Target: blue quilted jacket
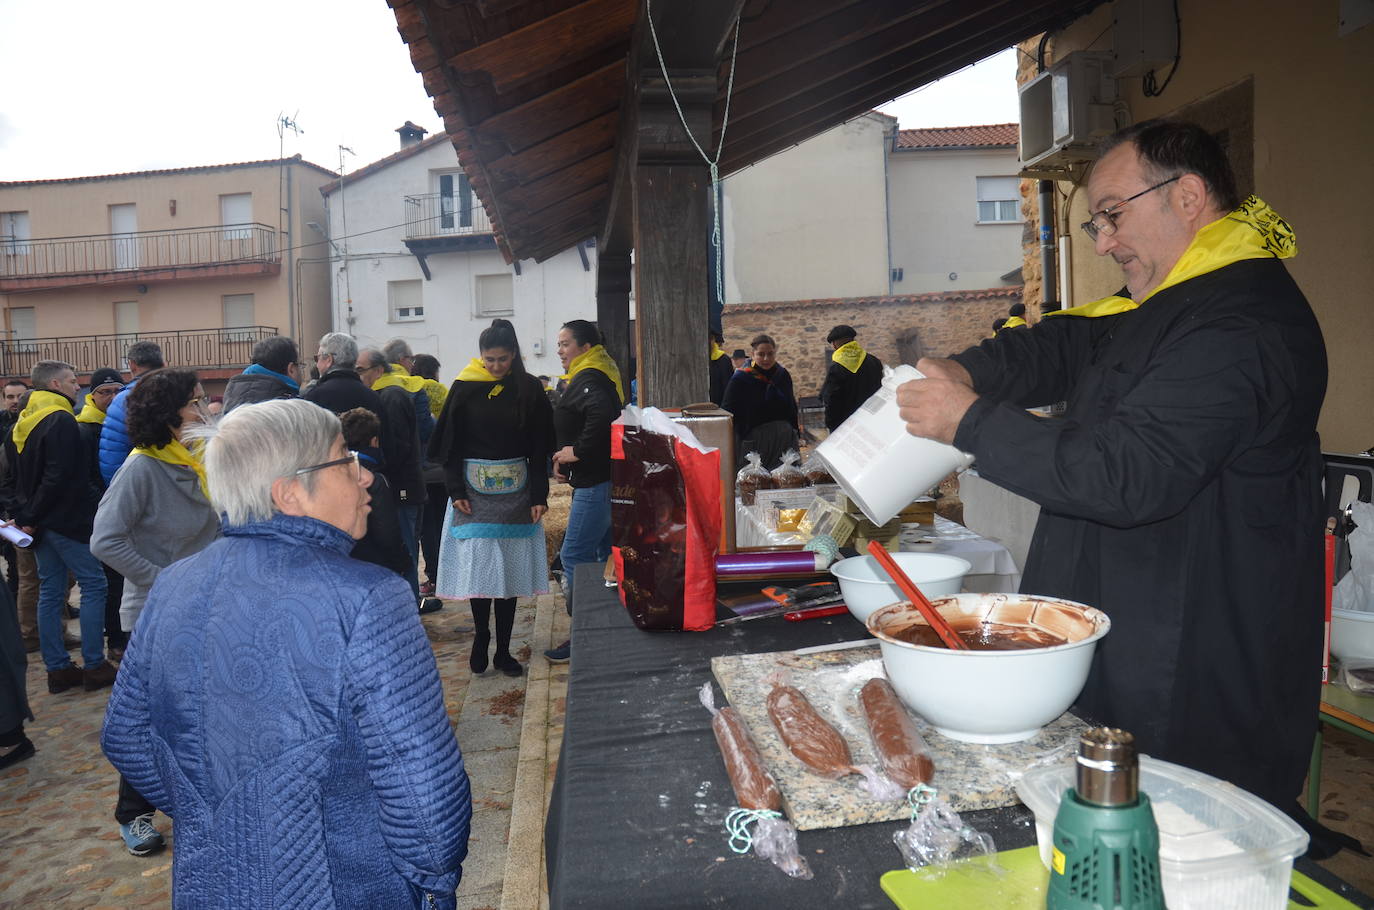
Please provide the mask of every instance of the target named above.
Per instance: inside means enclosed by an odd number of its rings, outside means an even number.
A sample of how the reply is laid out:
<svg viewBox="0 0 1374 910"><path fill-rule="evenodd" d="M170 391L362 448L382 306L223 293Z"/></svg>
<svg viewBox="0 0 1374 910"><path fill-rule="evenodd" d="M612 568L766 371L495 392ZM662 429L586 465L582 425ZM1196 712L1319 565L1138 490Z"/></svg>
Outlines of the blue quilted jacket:
<svg viewBox="0 0 1374 910"><path fill-rule="evenodd" d="M221 540L160 572L126 653L107 710L101 743L108 758L136 789L174 820L173 901L177 908L358 908L452 907L470 832L471 794L459 749L446 715L440 678L407 583L388 570L348 558L355 541L335 527L313 519L278 515L268 522L225 528Z"/></svg>
<svg viewBox="0 0 1374 910"><path fill-rule="evenodd" d="M113 398L106 412L106 418L101 428L98 455L98 466L106 487L110 484L115 473L123 464L132 448L132 444L127 434L126 417L128 396L139 380L135 378Z"/></svg>

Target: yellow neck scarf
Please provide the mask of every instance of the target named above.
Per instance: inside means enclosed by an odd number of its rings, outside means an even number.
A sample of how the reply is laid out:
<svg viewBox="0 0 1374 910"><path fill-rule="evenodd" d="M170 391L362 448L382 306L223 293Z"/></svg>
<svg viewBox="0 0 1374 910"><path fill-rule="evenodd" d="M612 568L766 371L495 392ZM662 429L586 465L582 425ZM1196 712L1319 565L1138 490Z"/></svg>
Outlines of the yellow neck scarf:
<svg viewBox="0 0 1374 910"><path fill-rule="evenodd" d="M490 382L497 383L488 393L488 398L493 398L501 394L505 387L495 376L491 374L480 359L474 358L464 368L457 377L455 381L476 382Z"/></svg>
<svg viewBox="0 0 1374 910"><path fill-rule="evenodd" d="M189 467L195 472L203 495L209 500L208 484L204 466L198 454L191 451L174 437L167 445L154 447L140 446L133 448L132 454L147 456L171 465Z"/></svg>
<svg viewBox="0 0 1374 910"><path fill-rule="evenodd" d="M413 377L401 366L397 364L388 364L388 372L379 377L373 384L372 388L377 391L392 386L399 386L412 393L424 390L426 380L421 377Z"/></svg>
<svg viewBox="0 0 1374 910"><path fill-rule="evenodd" d="M838 363L852 373L856 373L868 355L856 340L852 340L833 351L831 358L833 362Z"/></svg>
<svg viewBox="0 0 1374 910"><path fill-rule="evenodd" d="M713 340L709 358L712 362L722 357L726 356L726 352L720 347L718 343Z"/></svg>
<svg viewBox="0 0 1374 910"><path fill-rule="evenodd" d="M94 404L93 394L88 393L85 397L85 405L80 413L75 416L78 423L99 424L103 424L106 417L106 413Z"/></svg>
<svg viewBox="0 0 1374 910"><path fill-rule="evenodd" d="M592 347L587 351L577 356L569 363L568 372L559 377L568 380L584 369L593 369L603 372L615 385L620 403L627 401L622 383L620 373L616 364L606 351L603 345L598 344Z"/></svg>
<svg viewBox="0 0 1374 910"><path fill-rule="evenodd" d="M13 437L17 452L22 453L28 436L44 418L57 411L63 411L72 415L74 411L71 401L60 393L44 390L36 390L31 393L28 404L20 414L13 429Z"/></svg>
<svg viewBox="0 0 1374 910"><path fill-rule="evenodd" d="M1233 212L1201 228L1161 284L1139 301L1114 295L1068 310L1052 311L1045 316L1069 315L1091 317L1106 316L1135 309L1163 290L1240 261L1267 258L1288 259L1297 255L1294 231L1275 211L1255 195L1251 195ZM1024 319L1009 319L1005 327L1024 325Z"/></svg>

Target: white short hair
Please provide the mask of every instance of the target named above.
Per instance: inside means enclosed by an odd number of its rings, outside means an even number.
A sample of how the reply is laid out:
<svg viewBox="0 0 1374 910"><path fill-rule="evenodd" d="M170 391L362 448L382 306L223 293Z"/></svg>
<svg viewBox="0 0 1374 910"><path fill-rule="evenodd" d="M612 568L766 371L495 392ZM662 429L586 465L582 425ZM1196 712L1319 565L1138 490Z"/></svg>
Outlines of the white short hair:
<svg viewBox="0 0 1374 910"><path fill-rule="evenodd" d="M294 477L297 470L327 461L341 430L339 419L330 411L303 399L279 399L237 407L215 424L204 424L189 428L188 436L205 440L205 464L211 502L231 526L270 519L275 511L271 493L274 480ZM316 474L310 473L298 477L307 492L313 492Z"/></svg>
<svg viewBox="0 0 1374 910"><path fill-rule="evenodd" d="M356 365L358 354L358 347L355 339L350 335L338 332L326 333L320 340L318 350L322 353L332 357L336 368L345 369L352 369Z"/></svg>

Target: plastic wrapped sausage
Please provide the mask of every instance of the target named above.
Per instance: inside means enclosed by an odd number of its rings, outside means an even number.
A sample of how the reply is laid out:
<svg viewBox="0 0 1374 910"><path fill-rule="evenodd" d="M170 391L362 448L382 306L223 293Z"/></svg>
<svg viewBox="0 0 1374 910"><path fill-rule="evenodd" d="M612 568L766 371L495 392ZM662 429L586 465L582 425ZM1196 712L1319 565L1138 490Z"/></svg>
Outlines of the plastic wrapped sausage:
<svg viewBox="0 0 1374 910"><path fill-rule="evenodd" d="M782 806L781 795L773 778L764 765L763 760L742 719L734 708L728 706L716 712L712 720L712 727L739 805L746 809L781 811Z"/></svg>
<svg viewBox="0 0 1374 910"><path fill-rule="evenodd" d="M873 743L885 773L906 790L923 783L928 784L934 775L934 765L927 746L906 709L887 680L882 678L873 678L861 688L860 702L868 724Z"/></svg>
<svg viewBox="0 0 1374 910"><path fill-rule="evenodd" d="M830 723L821 717L804 694L793 686L777 683L767 697L768 713L784 742L795 757L821 777L836 779L855 772L850 751L846 742Z"/></svg>

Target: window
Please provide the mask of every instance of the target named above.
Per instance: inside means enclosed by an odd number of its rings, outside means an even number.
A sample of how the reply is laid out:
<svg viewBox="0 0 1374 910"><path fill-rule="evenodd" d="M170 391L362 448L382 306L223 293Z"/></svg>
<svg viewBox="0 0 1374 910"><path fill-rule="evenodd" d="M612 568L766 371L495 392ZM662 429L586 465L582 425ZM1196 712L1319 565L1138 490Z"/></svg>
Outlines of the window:
<svg viewBox="0 0 1374 910"><path fill-rule="evenodd" d="M468 178L461 171L437 174L438 185L440 229L444 231L455 231L461 228L471 228L473 223L473 195Z"/></svg>
<svg viewBox="0 0 1374 910"><path fill-rule="evenodd" d="M121 336L135 336L139 331L139 318L138 301L122 301L113 303L115 334Z"/></svg>
<svg viewBox="0 0 1374 910"><path fill-rule="evenodd" d="M29 253L29 245L23 241L31 240L29 214L26 210L16 212L0 212L0 246L7 255L23 255Z"/></svg>
<svg viewBox="0 0 1374 910"><path fill-rule="evenodd" d="M252 212L252 193L220 195L221 225L227 228L222 234L225 240L246 239L251 236Z"/></svg>
<svg viewBox="0 0 1374 910"><path fill-rule="evenodd" d="M13 350L17 352L31 352L37 350L37 345L33 343L36 337L36 322L35 309L31 307L13 307L8 310L13 343Z"/></svg>
<svg viewBox="0 0 1374 910"><path fill-rule="evenodd" d="M477 316L482 317L508 315L514 314L513 293L513 275L508 274L479 275L476 279L476 294Z"/></svg>
<svg viewBox="0 0 1374 910"><path fill-rule="evenodd" d="M389 281L387 285L389 312L389 321L395 322L424 320L424 307L422 301L422 280L404 280L402 281Z"/></svg>
<svg viewBox="0 0 1374 910"><path fill-rule="evenodd" d="M250 329L255 325L254 294L235 294L222 296L223 324L225 329ZM225 332L225 341L232 342L254 341L254 334L251 330L241 332Z"/></svg>
<svg viewBox="0 0 1374 910"><path fill-rule="evenodd" d="M977 222L982 223L1000 223L1019 222L1021 199L1019 177L977 177Z"/></svg>

